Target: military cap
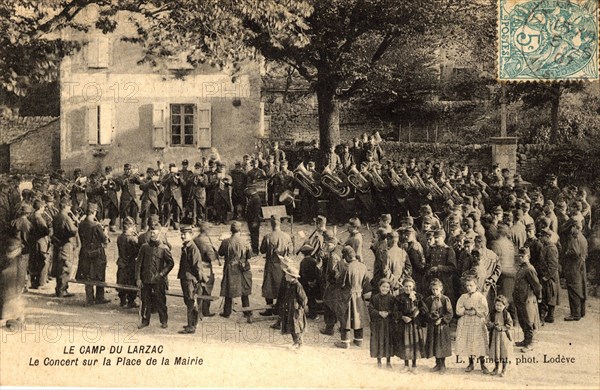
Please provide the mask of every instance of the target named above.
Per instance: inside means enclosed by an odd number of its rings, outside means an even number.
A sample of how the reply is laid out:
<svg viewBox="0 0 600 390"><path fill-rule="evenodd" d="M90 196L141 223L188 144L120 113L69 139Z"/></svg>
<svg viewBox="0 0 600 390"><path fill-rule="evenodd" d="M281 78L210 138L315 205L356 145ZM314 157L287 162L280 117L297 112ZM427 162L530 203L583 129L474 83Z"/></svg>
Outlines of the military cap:
<svg viewBox="0 0 600 390"><path fill-rule="evenodd" d="M200 168L202 167L202 163L200 162L195 162L194 167L195 168Z"/></svg>
<svg viewBox="0 0 600 390"><path fill-rule="evenodd" d="M42 207L46 205L45 201L40 199L35 199L33 203L33 207L35 210L39 210Z"/></svg>
<svg viewBox="0 0 600 390"><path fill-rule="evenodd" d="M547 180L552 181L556 180L557 178L557 176L553 174L548 174L546 177Z"/></svg>
<svg viewBox="0 0 600 390"><path fill-rule="evenodd" d="M520 256L526 256L530 255L530 248L528 247L521 247L520 249L519 247L518 254Z"/></svg>
<svg viewBox="0 0 600 390"><path fill-rule="evenodd" d="M471 237L465 237L463 242L465 245L468 244L472 244L474 243L474 239Z"/></svg>
<svg viewBox="0 0 600 390"><path fill-rule="evenodd" d="M541 237L550 237L552 234L551 230L549 228L545 227L545 228L540 229L539 233L537 234Z"/></svg>
<svg viewBox="0 0 600 390"><path fill-rule="evenodd" d="M198 226L199 226L200 231L206 232L204 231L206 231L210 228L210 224L206 221L201 221Z"/></svg>
<svg viewBox="0 0 600 390"><path fill-rule="evenodd" d="M356 252L355 251L351 246L347 245L342 249L342 256L347 256L352 257L352 258L356 256Z"/></svg>
<svg viewBox="0 0 600 390"><path fill-rule="evenodd" d="M51 194L44 194L43 196L43 200L47 202L54 202L54 200L55 200L53 195Z"/></svg>
<svg viewBox="0 0 600 390"><path fill-rule="evenodd" d="M320 224L326 224L327 220L325 216L319 215L312 221L319 223Z"/></svg>
<svg viewBox="0 0 600 390"><path fill-rule="evenodd" d="M79 168L76 168L74 171L74 173L80 173L83 171Z"/></svg>
<svg viewBox="0 0 600 390"><path fill-rule="evenodd" d="M271 215L270 218L270 222L273 224L277 224L277 225L281 223L281 218L275 215Z"/></svg>
<svg viewBox="0 0 600 390"><path fill-rule="evenodd" d="M126 227L130 227L135 225L135 221L132 217L128 216L123 221L123 225Z"/></svg>
<svg viewBox="0 0 600 390"><path fill-rule="evenodd" d="M127 169L131 169L131 164L129 163L125 163L124 165L124 169L127 170Z"/></svg>
<svg viewBox="0 0 600 390"><path fill-rule="evenodd" d="M493 213L496 215L503 215L504 212L501 206L497 206L493 209Z"/></svg>
<svg viewBox="0 0 600 390"><path fill-rule="evenodd" d="M155 214L154 214L150 216L150 218L149 225L150 229L160 228L161 226L159 216Z"/></svg>
<svg viewBox="0 0 600 390"><path fill-rule="evenodd" d="M416 232L414 228L411 226L407 226L409 227L402 227L399 229L398 230L399 232L404 234Z"/></svg>
<svg viewBox="0 0 600 390"><path fill-rule="evenodd" d="M111 172L113 170L112 166L106 166L105 168L105 172Z"/></svg>
<svg viewBox="0 0 600 390"><path fill-rule="evenodd" d="M430 216L424 216L422 219L422 223L425 224L425 223L432 224L433 222L433 218Z"/></svg>
<svg viewBox="0 0 600 390"><path fill-rule="evenodd" d="M189 165L189 161L186 159L184 159L181 164L184 165Z"/></svg>
<svg viewBox="0 0 600 390"><path fill-rule="evenodd" d="M530 223L526 225L526 231L535 231L536 229L535 225L534 223Z"/></svg>
<svg viewBox="0 0 600 390"><path fill-rule="evenodd" d="M251 196L257 193L257 191L255 187L253 186L249 186L244 190L244 194L247 196Z"/></svg>
<svg viewBox="0 0 600 390"><path fill-rule="evenodd" d="M478 234L474 236L474 242L483 242L483 236L482 236Z"/></svg>
<svg viewBox="0 0 600 390"><path fill-rule="evenodd" d="M406 216L401 219L400 224L406 226L413 226L414 224L414 219L410 216Z"/></svg>
<svg viewBox="0 0 600 390"><path fill-rule="evenodd" d="M146 170L146 173L151 174L155 173L154 172L154 169L152 167L148 167Z"/></svg>
<svg viewBox="0 0 600 390"><path fill-rule="evenodd" d="M299 249L300 253L307 255L312 253L314 249L313 247L307 244L305 244Z"/></svg>
<svg viewBox="0 0 600 390"><path fill-rule="evenodd" d="M438 229L434 231L434 237L437 238L441 237L445 237L445 231L442 229Z"/></svg>
<svg viewBox="0 0 600 390"><path fill-rule="evenodd" d="M397 231L393 231L387 234L388 239L389 238L399 238L399 233Z"/></svg>
<svg viewBox="0 0 600 390"><path fill-rule="evenodd" d="M430 205L428 204L423 204L422 206L421 204L420 211L423 212L432 212L432 209Z"/></svg>
<svg viewBox="0 0 600 390"><path fill-rule="evenodd" d="M380 216L380 220L383 221L387 222L391 222L392 218L390 214L383 214Z"/></svg>
<svg viewBox="0 0 600 390"><path fill-rule="evenodd" d="M236 161L235 164L236 167L240 167L242 165L241 161Z"/></svg>
<svg viewBox="0 0 600 390"><path fill-rule="evenodd" d="M323 232L324 242L331 243L336 243L337 245L337 239L330 230L327 230Z"/></svg>
<svg viewBox="0 0 600 390"><path fill-rule="evenodd" d="M169 163L169 168L176 167L176 164L174 163Z"/></svg>
<svg viewBox="0 0 600 390"><path fill-rule="evenodd" d="M180 232L183 233L191 233L193 230L191 225L182 225L180 228Z"/></svg>
<svg viewBox="0 0 600 390"><path fill-rule="evenodd" d="M60 200L59 204L61 207L70 206L72 205L71 201L66 197L62 197Z"/></svg>
<svg viewBox="0 0 600 390"><path fill-rule="evenodd" d="M358 228L361 227L361 222L359 218L350 218L349 223L350 226Z"/></svg>
<svg viewBox="0 0 600 390"><path fill-rule="evenodd" d="M285 264L282 268L282 269L286 274L291 276L297 279L297 278L301 278L300 277L299 271L296 265L288 262L289 263L283 263Z"/></svg>

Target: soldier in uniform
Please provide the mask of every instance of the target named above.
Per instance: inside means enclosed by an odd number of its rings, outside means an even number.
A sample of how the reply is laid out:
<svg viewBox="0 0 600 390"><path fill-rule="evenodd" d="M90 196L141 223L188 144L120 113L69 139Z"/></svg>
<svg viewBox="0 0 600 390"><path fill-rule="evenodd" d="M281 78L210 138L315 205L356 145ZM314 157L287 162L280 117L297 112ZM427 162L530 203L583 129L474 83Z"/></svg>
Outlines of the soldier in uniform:
<svg viewBox="0 0 600 390"><path fill-rule="evenodd" d="M120 216L122 221L128 216L136 220L139 208L137 202L135 185L140 183L138 177L132 174L131 164L127 163L124 166L124 174L116 180L121 191L120 202Z"/></svg>
<svg viewBox="0 0 600 390"><path fill-rule="evenodd" d="M181 164L182 164L182 168L179 172L182 184L181 186L182 194L182 205L188 205L191 192L191 180L195 173L188 169L189 165L189 161L186 159L184 159Z"/></svg>
<svg viewBox="0 0 600 390"><path fill-rule="evenodd" d="M242 162L237 161L234 168L230 173L232 180L232 201L234 209L234 218L238 219L242 218L245 207L246 200L244 192L247 186L247 177L246 172L242 166Z"/></svg>
<svg viewBox="0 0 600 390"><path fill-rule="evenodd" d="M109 239L106 230L96 218L98 208L95 203L89 203L86 213L86 218L78 224L78 232L81 244L78 267L76 276L76 280L104 282L107 262L105 251L105 247ZM104 298L104 287L96 286L96 290L94 295L94 286L86 284L85 288L86 294L86 301L88 305L109 303L111 301Z"/></svg>
<svg viewBox="0 0 600 390"><path fill-rule="evenodd" d="M70 280L72 267L74 263L75 250L77 242L77 234L78 232L77 221L71 210L72 205L67 198L60 199L60 211L54 219L52 224L53 228L52 244L53 246L53 270L52 274L56 277L56 284L55 293L57 297L70 297L74 295L68 292L68 281Z"/></svg>
<svg viewBox="0 0 600 390"><path fill-rule="evenodd" d="M118 268L117 273L117 284L134 286L136 282L135 275L135 265L140 246L138 242L138 236L135 227L135 222L131 217L127 217L123 223L123 233L117 238L118 257L117 264ZM133 308L138 307L135 301L137 294L135 291L123 290L118 290L118 294L120 301L120 306L123 307Z"/></svg>
<svg viewBox="0 0 600 390"><path fill-rule="evenodd" d="M105 195L105 189L102 183L102 178L96 173L94 172L89 175L89 180L86 187L86 196L89 203L94 203L97 205L98 209L97 215L99 220L102 220L104 216L103 199Z"/></svg>
<svg viewBox="0 0 600 390"><path fill-rule="evenodd" d="M152 168L148 168L147 173L146 180L140 184L140 189L143 191L141 197L140 220L141 218L141 229L145 230L149 222L152 215L159 215L160 206L159 208L160 202L159 198L161 194L162 187L159 181L161 179Z"/></svg>
<svg viewBox="0 0 600 390"><path fill-rule="evenodd" d="M540 269L539 276L542 287L542 303L540 307L540 317L542 322L554 323L554 309L559 303L559 290L560 286L559 275L559 252L557 246L551 239L551 231L547 228L539 232L540 239L543 245L540 257Z"/></svg>
<svg viewBox="0 0 600 390"><path fill-rule="evenodd" d="M320 333L331 336L334 334L334 327L340 313L340 294L341 292L338 285L338 281L345 268L346 264L338 250L338 242L331 232L327 231L324 234L324 247L323 249L321 282L324 289L323 296L324 312L325 328L320 329Z"/></svg>
<svg viewBox="0 0 600 390"><path fill-rule="evenodd" d="M260 225L262 218L262 203L259 195L254 187L248 187L245 192L247 198L247 202L245 214L245 219L248 225L248 229L249 229L251 246L253 255L258 255L260 242L259 238L260 230Z"/></svg>
<svg viewBox="0 0 600 390"><path fill-rule="evenodd" d="M161 232L160 217L155 214L150 216L150 220L148 223L148 230L138 236L138 243L140 247L144 244L151 242L152 231L158 229L159 233L159 242L163 245L167 246L171 251L172 247L167 238L166 232Z"/></svg>
<svg viewBox="0 0 600 390"><path fill-rule="evenodd" d="M202 295L211 295L215 280L212 263L218 260L217 250L214 247L209 235L209 224L205 220L199 223L200 233L194 238L194 242L201 254L202 268L202 272L206 280L204 284L202 284ZM211 317L216 314L210 312L210 300L203 300L201 313L202 317Z"/></svg>
<svg viewBox="0 0 600 390"><path fill-rule="evenodd" d="M280 166L282 162L286 160L286 155L284 151L279 148L279 142L274 140L272 154L274 158L275 165Z"/></svg>
<svg viewBox="0 0 600 390"><path fill-rule="evenodd" d="M341 151L339 156L342 170L347 171L355 162L353 156L350 152L349 148L347 144L343 144L342 147Z"/></svg>
<svg viewBox="0 0 600 390"><path fill-rule="evenodd" d="M139 330L150 325L150 321L152 308L155 308L158 312L160 322L163 329L168 327L168 316L165 293L167 285L167 277L174 266L174 262L169 248L161 242L161 224L157 222L151 225L150 236L149 242L143 244L140 248L136 263L136 284L141 290L141 322L138 326Z"/></svg>
<svg viewBox="0 0 600 390"><path fill-rule="evenodd" d="M291 254L292 250L292 241L290 235L281 230L281 222L279 217L271 216L270 221L272 232L264 236L260 246L260 253L265 255L266 259L265 263L262 288L262 296L265 298L267 305L272 305L277 297L282 279L284 275L282 268L282 259ZM271 316L273 313L273 309L267 309L259 314L265 316Z"/></svg>
<svg viewBox="0 0 600 390"><path fill-rule="evenodd" d="M267 176L264 170L259 167L259 161L255 159L251 161L251 167L252 167L249 172L248 170L247 177L247 185L249 186L256 183L260 181L263 181L267 179Z"/></svg>
<svg viewBox="0 0 600 390"><path fill-rule="evenodd" d="M216 222L225 224L229 221L231 213L233 213L232 192L232 186L231 188L232 181L231 177L225 173L223 164L219 163L217 170L216 181L214 190L213 207L214 205L215 218Z"/></svg>
<svg viewBox="0 0 600 390"><path fill-rule="evenodd" d="M86 196L86 181L81 173L81 169L78 168L74 170L74 177L72 187L70 193L71 200L72 204L72 210L77 214L82 215L85 213L87 201Z"/></svg>
<svg viewBox="0 0 600 390"><path fill-rule="evenodd" d="M565 228L567 230L568 238L565 246L563 271L565 276L569 302L570 314L563 319L566 321L577 321L585 316L585 305L587 293L586 290L586 259L588 255L588 243L582 232L582 228L580 224L574 220L570 220Z"/></svg>
<svg viewBox="0 0 600 390"><path fill-rule="evenodd" d="M116 232L117 220L119 216L119 206L117 193L120 189L116 181L113 176L113 168L110 166L105 167L104 181L103 185L105 190L102 200L104 213L103 218L107 218L110 220L109 225L110 232Z"/></svg>
<svg viewBox="0 0 600 390"><path fill-rule="evenodd" d="M232 309L233 299L241 296L243 308L250 306L249 298L252 290L252 277L249 260L251 256L251 250L248 244L240 235L241 225L238 221L234 221L231 225L231 237L222 241L217 253L224 258L223 278L221 282L221 288L220 295L225 298L224 307L223 312L219 315L227 319L231 315ZM248 311L243 313L248 323L252 323L252 312Z"/></svg>
<svg viewBox="0 0 600 390"><path fill-rule="evenodd" d="M435 278L439 278L442 282L445 290L445 294L455 306L458 298L454 288L455 285L454 280L457 276L456 257L454 250L445 244L445 232L441 229L439 229L434 232L435 242L434 246L430 248L427 261L430 267L427 273L427 285Z"/></svg>
<svg viewBox="0 0 600 390"><path fill-rule="evenodd" d="M37 199L33 203L34 212L30 218L32 226L29 235L29 239L31 243L31 250L29 256L29 269L31 288L34 289L45 286L47 282L49 260L51 252L50 237L50 228L44 214L46 205L44 201Z"/></svg>
<svg viewBox="0 0 600 390"><path fill-rule="evenodd" d="M192 218L192 222L199 226L201 221L206 220L206 195L207 177L204 175L201 164L197 162L194 167L194 171L189 178L189 196L187 206L188 210L190 210Z"/></svg>
<svg viewBox="0 0 600 390"><path fill-rule="evenodd" d="M177 169L174 163L170 163L169 166L169 172L166 176L162 178L162 184L164 188L164 192L162 201L163 219L165 226L171 226L171 222L174 229L179 229L183 207L182 189L184 183L181 174Z"/></svg>
<svg viewBox="0 0 600 390"><path fill-rule="evenodd" d="M361 262L365 262L362 255L362 250L363 238L360 232L361 223L358 218L351 218L349 221L348 231L350 235L344 244L344 246L351 246L355 251L356 259Z"/></svg>
<svg viewBox="0 0 600 390"><path fill-rule="evenodd" d="M201 254L199 250L192 239L192 226L181 226L181 232L182 246L180 263L178 274L183 295L184 303L187 309L187 325L178 333L185 334L191 334L195 333L199 315L198 304L196 296L202 289L202 285L206 283L208 279L203 273Z"/></svg>

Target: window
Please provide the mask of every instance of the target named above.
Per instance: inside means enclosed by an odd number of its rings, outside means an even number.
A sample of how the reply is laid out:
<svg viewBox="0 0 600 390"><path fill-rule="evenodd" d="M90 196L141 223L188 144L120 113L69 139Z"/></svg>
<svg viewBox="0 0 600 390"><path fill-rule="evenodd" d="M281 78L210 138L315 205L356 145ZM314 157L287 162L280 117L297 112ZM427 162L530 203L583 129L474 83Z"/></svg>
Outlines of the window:
<svg viewBox="0 0 600 390"><path fill-rule="evenodd" d="M196 122L196 106L193 104L171 104L171 110L170 114L171 122L171 145L176 146L191 146L195 145L195 138L194 133Z"/></svg>
<svg viewBox="0 0 600 390"><path fill-rule="evenodd" d="M108 36L97 36L90 39L86 47L86 54L87 66L91 68L108 68L109 66L112 48L111 42Z"/></svg>
<svg viewBox="0 0 600 390"><path fill-rule="evenodd" d="M91 107L88 107L86 113L86 125L88 132L89 145L108 145L112 143L113 129L113 107L108 104L103 104Z"/></svg>

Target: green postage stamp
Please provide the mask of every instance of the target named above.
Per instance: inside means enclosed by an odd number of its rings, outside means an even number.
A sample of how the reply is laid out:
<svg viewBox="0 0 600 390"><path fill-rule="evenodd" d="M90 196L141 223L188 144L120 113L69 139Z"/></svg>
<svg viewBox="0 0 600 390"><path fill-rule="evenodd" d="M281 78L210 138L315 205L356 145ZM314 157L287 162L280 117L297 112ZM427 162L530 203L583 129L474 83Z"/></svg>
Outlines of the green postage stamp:
<svg viewBox="0 0 600 390"><path fill-rule="evenodd" d="M549 81L572 80L599 80L599 4L598 0L499 0L498 39L498 53L499 79L505 81Z"/></svg>

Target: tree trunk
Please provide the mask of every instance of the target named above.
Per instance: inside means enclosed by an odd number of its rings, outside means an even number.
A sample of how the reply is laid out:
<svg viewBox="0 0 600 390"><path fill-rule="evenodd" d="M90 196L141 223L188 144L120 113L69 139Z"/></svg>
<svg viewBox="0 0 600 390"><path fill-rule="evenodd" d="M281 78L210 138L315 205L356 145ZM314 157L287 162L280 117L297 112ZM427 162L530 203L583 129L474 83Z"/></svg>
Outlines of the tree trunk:
<svg viewBox="0 0 600 390"><path fill-rule="evenodd" d="M559 108L561 93L561 86L558 84L554 84L551 88L551 95L552 93L551 101L551 128L549 140L549 144L556 144L558 140L558 126Z"/></svg>
<svg viewBox="0 0 600 390"><path fill-rule="evenodd" d="M323 86L316 89L317 94L318 110L319 123L320 145L321 150L326 150L333 145L338 145L340 140L339 117L339 104L336 98L335 89L329 86Z"/></svg>

